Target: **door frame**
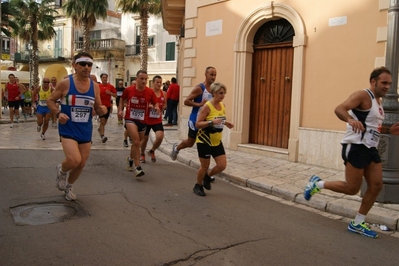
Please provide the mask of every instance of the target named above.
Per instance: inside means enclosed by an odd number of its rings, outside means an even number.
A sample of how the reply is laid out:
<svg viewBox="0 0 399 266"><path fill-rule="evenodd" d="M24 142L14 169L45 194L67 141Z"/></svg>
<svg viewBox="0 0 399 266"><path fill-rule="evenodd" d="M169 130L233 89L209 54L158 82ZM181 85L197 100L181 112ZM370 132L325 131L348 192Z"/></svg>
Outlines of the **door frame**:
<svg viewBox="0 0 399 266"><path fill-rule="evenodd" d="M269 20L275 18L283 18L290 22L295 31L295 35L293 41L294 52L293 65L290 130L287 153L290 161L298 161L299 143L299 131L301 112L303 84L303 76L304 52L306 41L305 27L299 14L290 6L272 2L270 2L265 5L255 10L245 18L237 33L234 47L235 67L234 65L233 98L233 122L235 126L230 133L229 149L237 149L240 144L248 143L249 133L249 118L252 69L253 41L255 34L260 27Z"/></svg>

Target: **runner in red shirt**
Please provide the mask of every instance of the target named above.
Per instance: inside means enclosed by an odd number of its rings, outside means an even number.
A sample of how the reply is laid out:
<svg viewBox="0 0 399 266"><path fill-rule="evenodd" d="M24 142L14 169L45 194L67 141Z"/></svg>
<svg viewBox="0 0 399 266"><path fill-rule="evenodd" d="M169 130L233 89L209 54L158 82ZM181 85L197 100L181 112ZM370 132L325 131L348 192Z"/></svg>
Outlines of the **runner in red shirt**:
<svg viewBox="0 0 399 266"><path fill-rule="evenodd" d="M100 89L100 95L102 104L107 107L107 113L104 115L100 116L100 126L98 130L103 144L107 141L107 137L105 135L104 137L105 130L105 126L109 117L112 112L112 109L111 96L116 97L117 95L117 91L115 87L109 83L108 82L108 74L104 73L100 75L101 81L99 85Z"/></svg>
<svg viewBox="0 0 399 266"><path fill-rule="evenodd" d="M145 152L147 144L149 137L149 133L151 129L155 132L156 138L151 149L147 153L151 158L151 162L156 162L155 151L160 145L162 143L164 136L164 129L162 123L162 113L164 109L165 111L166 105L166 93L161 89L162 85L162 77L157 75L153 77L153 89L158 100L158 103L161 113L158 113L154 110L152 105L150 103L147 115L148 115L147 120L147 125L143 140L141 142L141 150L140 161L145 164Z"/></svg>
<svg viewBox="0 0 399 266"><path fill-rule="evenodd" d="M153 90L147 87L146 86L148 78L147 72L143 70L139 70L136 75L136 86L131 86L125 89L122 95L122 101L119 101L118 114L121 118L123 116L124 102L126 102L125 126L132 141L130 156L127 159L127 171L133 171L133 161L135 165L135 173L136 177L142 176L145 174L140 165L140 143L143 138L146 129L147 115L149 103L153 105L155 112L161 114L159 107L158 100Z"/></svg>
<svg viewBox="0 0 399 266"><path fill-rule="evenodd" d="M16 117L16 123L18 123L19 112L21 96L22 92L20 89L19 84L17 84L16 80L15 75L11 73L11 74L8 75L9 81L6 85L5 88L6 95L8 95L9 116L11 122L10 127L13 128L14 116L15 113Z"/></svg>

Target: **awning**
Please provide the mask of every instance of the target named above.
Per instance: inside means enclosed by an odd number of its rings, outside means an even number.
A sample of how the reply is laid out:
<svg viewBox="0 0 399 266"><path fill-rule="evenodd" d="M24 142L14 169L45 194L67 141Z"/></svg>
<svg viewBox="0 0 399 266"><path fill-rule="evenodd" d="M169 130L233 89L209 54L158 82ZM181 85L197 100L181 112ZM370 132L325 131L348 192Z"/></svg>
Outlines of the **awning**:
<svg viewBox="0 0 399 266"><path fill-rule="evenodd" d="M15 77L18 77L21 84L22 83L29 84L30 82L30 73L27 71L15 71L1 70L1 83L6 83L9 81L8 76L11 73L15 75Z"/></svg>

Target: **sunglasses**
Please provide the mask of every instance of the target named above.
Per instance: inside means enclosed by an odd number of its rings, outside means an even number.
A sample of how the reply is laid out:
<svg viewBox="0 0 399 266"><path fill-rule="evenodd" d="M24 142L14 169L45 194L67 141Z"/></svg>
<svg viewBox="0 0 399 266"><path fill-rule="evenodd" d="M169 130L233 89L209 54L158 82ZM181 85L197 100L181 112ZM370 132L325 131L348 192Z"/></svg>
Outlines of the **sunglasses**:
<svg viewBox="0 0 399 266"><path fill-rule="evenodd" d="M83 67L87 66L86 65L90 67L92 67L93 63L89 62L79 62L76 64L78 64Z"/></svg>

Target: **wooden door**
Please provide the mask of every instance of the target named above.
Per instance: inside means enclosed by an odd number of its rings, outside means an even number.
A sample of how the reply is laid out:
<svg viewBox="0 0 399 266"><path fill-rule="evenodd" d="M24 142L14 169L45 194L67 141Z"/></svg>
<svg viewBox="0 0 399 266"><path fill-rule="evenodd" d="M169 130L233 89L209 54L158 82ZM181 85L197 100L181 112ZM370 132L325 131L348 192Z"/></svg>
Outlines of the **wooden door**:
<svg viewBox="0 0 399 266"><path fill-rule="evenodd" d="M292 42L288 42L254 47L253 62L253 67L251 93L250 121L249 136L249 143L257 144L281 148L288 148L288 144L290 125L291 101L293 54Z"/></svg>

